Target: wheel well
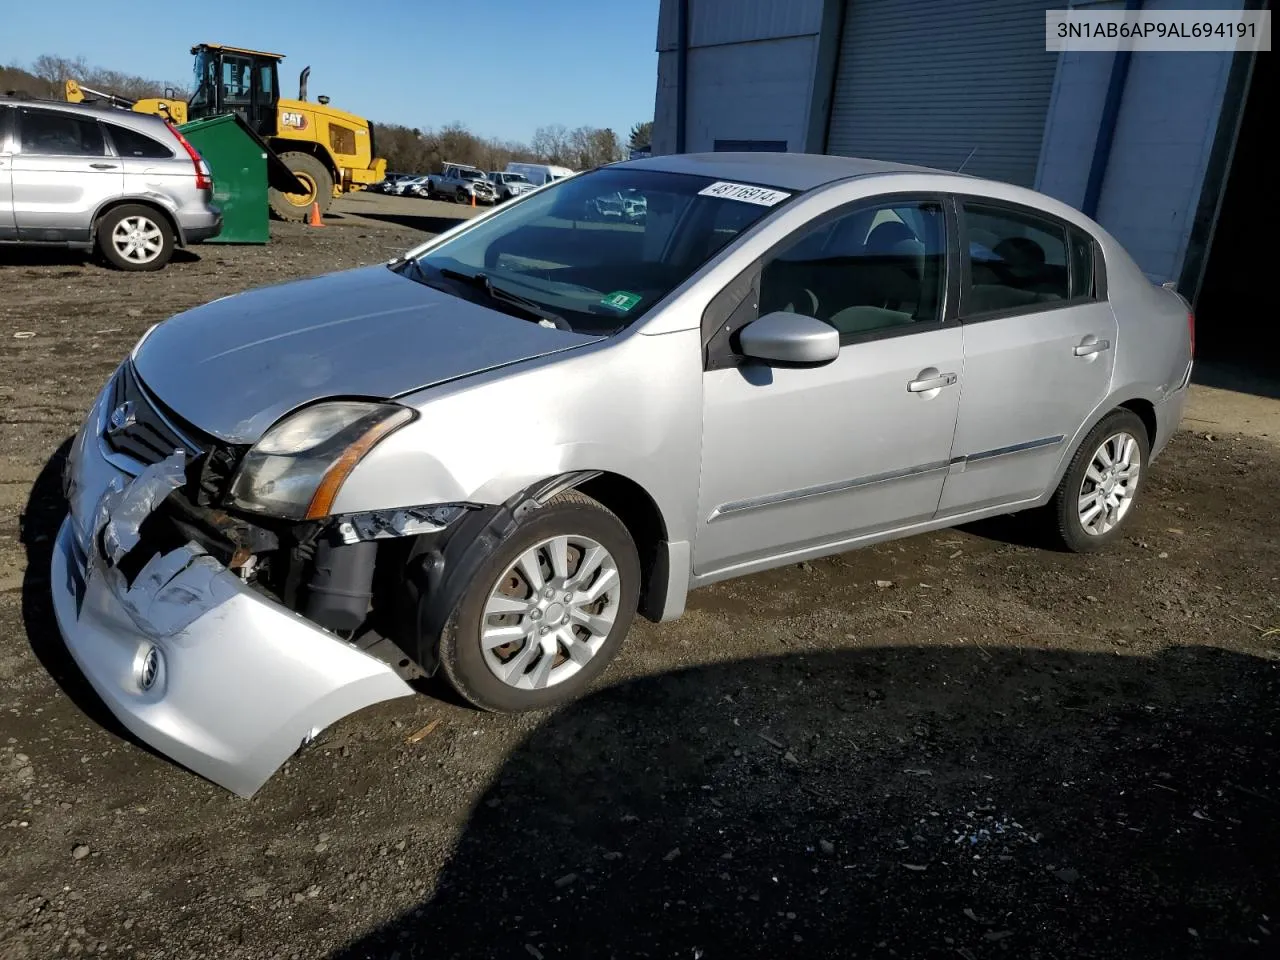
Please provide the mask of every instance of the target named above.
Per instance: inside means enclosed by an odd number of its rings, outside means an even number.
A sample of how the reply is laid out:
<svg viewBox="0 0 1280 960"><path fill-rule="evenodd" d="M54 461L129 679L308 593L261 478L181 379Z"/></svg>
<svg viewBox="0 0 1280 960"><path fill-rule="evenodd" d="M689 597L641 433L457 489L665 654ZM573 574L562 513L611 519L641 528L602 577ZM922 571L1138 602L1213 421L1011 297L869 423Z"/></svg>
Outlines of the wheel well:
<svg viewBox="0 0 1280 960"><path fill-rule="evenodd" d="M579 491L597 500L619 517L629 532L637 548L642 574L640 594L640 607L642 611L651 608L655 599L661 604L664 597L651 597L653 590L661 591L665 596L666 584L665 575L656 577L659 557L659 545L667 539L666 526L657 504L643 487L624 476L606 472L576 486Z"/></svg>
<svg viewBox="0 0 1280 960"><path fill-rule="evenodd" d="M1156 436L1158 428L1158 423L1154 407L1150 402L1142 399L1133 399L1121 405L1121 409L1129 410L1139 417L1146 430L1149 448L1153 447L1156 441Z"/></svg>
<svg viewBox="0 0 1280 960"><path fill-rule="evenodd" d="M108 202L98 211L94 219L91 240L96 242L99 224L111 211L122 206L133 205L140 206L154 211L164 218L173 234L176 246L184 246L184 239L176 221L171 212L160 205L147 200L130 198L118 198Z"/></svg>
<svg viewBox="0 0 1280 960"><path fill-rule="evenodd" d="M336 166L329 151L315 141L310 141L276 138L272 138L269 142L270 148L278 154L289 152L295 152L306 153L321 162L328 169L336 184L340 179Z"/></svg>

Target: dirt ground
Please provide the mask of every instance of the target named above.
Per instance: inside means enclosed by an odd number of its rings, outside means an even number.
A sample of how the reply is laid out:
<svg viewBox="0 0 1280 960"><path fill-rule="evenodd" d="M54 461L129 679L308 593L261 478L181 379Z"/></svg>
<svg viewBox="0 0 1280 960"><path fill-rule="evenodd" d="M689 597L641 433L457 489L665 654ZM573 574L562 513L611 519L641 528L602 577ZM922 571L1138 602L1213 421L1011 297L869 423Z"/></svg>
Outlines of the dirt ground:
<svg viewBox="0 0 1280 960"><path fill-rule="evenodd" d="M47 601L50 542L61 515L58 454L112 368L148 326L185 307L257 285L384 259L469 210L423 201L359 197L323 230L278 225L268 248L202 247L158 275L118 274L70 253L0 252L0 957L277 958L735 958L746 957L1131 958L1276 956L1280 927L1280 448L1275 401L1247 396L1242 417L1225 391L1197 393L1200 411L1150 472L1131 536L1107 554L1085 558L1041 550L1010 520L929 535L697 591L682 621L637 627L596 693L557 714L513 718L482 715L448 701L438 690L364 710L329 729L246 803L129 742L67 663Z"/></svg>

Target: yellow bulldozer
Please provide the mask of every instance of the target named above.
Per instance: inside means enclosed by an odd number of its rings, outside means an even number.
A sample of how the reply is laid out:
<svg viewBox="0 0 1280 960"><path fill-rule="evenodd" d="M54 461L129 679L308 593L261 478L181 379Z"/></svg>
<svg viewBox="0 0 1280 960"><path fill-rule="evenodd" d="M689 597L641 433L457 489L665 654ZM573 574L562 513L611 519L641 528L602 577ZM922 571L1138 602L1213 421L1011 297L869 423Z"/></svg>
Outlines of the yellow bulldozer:
<svg viewBox="0 0 1280 960"><path fill-rule="evenodd" d="M301 71L297 100L280 96L278 65L285 55L204 42L190 49L195 58L195 92L188 102L176 96L131 100L83 87L72 78L66 82L65 96L68 101L105 100L117 106L165 117L177 124L235 112L272 153L267 169L284 175L271 177L268 199L272 212L282 220L304 220L314 202L324 214L333 198L383 180L387 161L376 156L373 126L368 120L329 106L329 97L321 96L313 103L306 98L310 66Z"/></svg>

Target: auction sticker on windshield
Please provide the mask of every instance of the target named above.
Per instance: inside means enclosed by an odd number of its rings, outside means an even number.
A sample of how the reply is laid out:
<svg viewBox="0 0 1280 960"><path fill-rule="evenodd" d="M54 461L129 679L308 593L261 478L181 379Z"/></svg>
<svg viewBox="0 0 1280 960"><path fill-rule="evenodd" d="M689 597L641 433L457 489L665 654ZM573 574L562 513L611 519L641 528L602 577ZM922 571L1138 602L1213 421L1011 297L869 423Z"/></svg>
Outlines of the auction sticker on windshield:
<svg viewBox="0 0 1280 960"><path fill-rule="evenodd" d="M773 206L792 195L787 192L750 185L727 182L716 182L699 191L699 195L730 199L765 206Z"/></svg>
<svg viewBox="0 0 1280 960"><path fill-rule="evenodd" d="M624 312L631 310L641 299L641 295L626 291L615 291L602 298L600 302L602 304Z"/></svg>

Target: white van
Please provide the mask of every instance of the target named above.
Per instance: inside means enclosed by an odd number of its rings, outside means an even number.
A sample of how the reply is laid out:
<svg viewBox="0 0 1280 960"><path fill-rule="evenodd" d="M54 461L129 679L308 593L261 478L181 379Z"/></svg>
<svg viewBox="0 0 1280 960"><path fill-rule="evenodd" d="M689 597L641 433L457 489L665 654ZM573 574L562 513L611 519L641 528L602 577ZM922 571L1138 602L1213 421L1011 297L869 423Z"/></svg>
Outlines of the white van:
<svg viewBox="0 0 1280 960"><path fill-rule="evenodd" d="M565 167L545 164L512 162L507 165L505 172L522 174L528 181L536 186L541 186L550 181L571 176L577 172Z"/></svg>

